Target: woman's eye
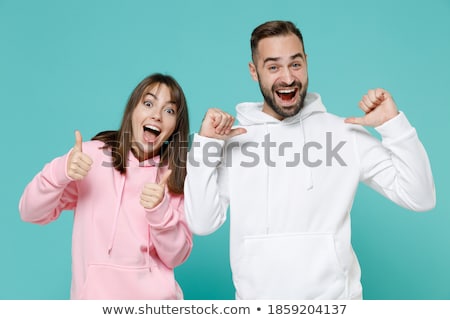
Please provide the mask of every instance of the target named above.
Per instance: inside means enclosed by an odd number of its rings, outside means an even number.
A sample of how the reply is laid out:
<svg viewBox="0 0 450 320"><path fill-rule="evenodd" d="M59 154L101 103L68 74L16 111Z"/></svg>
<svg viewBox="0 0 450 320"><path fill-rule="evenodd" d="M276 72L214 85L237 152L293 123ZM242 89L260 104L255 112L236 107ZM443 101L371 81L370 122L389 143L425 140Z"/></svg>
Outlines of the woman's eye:
<svg viewBox="0 0 450 320"><path fill-rule="evenodd" d="M171 114L175 114L175 110L171 108L169 108L165 110L167 113Z"/></svg>
<svg viewBox="0 0 450 320"><path fill-rule="evenodd" d="M153 105L151 101L144 101L144 105L148 107L151 107Z"/></svg>

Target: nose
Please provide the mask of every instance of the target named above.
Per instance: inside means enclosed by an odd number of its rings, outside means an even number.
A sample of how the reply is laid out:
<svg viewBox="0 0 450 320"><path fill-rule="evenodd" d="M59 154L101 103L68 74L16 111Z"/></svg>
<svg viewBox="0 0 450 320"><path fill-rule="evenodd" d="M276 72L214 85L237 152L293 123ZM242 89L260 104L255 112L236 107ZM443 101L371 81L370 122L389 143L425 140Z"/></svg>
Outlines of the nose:
<svg viewBox="0 0 450 320"><path fill-rule="evenodd" d="M292 85L295 81L295 79L289 67L286 67L282 69L282 73L280 79L283 84L287 86L288 86Z"/></svg>
<svg viewBox="0 0 450 320"><path fill-rule="evenodd" d="M161 119L161 110L160 112L159 108L152 108L151 115L150 114L151 119L158 121L162 120Z"/></svg>

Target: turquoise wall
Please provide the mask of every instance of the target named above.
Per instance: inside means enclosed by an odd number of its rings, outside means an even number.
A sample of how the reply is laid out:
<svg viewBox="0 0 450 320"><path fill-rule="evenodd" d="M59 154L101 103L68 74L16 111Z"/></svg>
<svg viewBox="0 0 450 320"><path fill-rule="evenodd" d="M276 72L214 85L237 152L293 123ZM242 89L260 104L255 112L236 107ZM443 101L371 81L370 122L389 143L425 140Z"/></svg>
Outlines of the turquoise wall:
<svg viewBox="0 0 450 320"><path fill-rule="evenodd" d="M65 299L69 298L72 212L65 212L58 221L46 226L30 225L19 220L18 202L24 187L45 163L67 151L73 145L73 131L79 128L86 140L99 131L118 128L125 102L135 85L149 73L160 72L172 74L183 85L190 107L191 131L197 131L204 113L209 107L220 107L232 113L237 102L260 100L259 88L249 75L247 65L250 59L249 36L254 27L267 20L286 19L294 21L302 30L309 59L310 91L319 92L329 111L342 116L359 115L357 103L367 89L380 86L388 89L417 130L429 154L437 187L437 207L428 213L414 213L398 207L363 185L359 189L353 210L353 242L361 263L365 299L450 299L450 179L448 166L450 106L450 0L418 1L366 1L300 0L162 1L142 0L120 1L0 0L0 90L2 153L0 247L0 299ZM186 299L234 299L228 260L228 223L213 235L194 238L195 246L189 260L175 271L184 290Z"/></svg>

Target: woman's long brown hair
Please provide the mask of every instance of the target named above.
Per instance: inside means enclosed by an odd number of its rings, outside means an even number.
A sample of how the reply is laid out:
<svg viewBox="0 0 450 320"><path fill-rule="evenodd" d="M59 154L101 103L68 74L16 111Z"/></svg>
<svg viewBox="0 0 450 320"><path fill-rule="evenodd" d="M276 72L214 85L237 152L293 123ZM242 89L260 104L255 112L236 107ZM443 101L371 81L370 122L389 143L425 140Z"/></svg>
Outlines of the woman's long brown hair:
<svg viewBox="0 0 450 320"><path fill-rule="evenodd" d="M177 119L175 129L173 133L166 143L161 146L160 153L160 163L169 167L172 171L167 183L169 191L176 194L182 194L186 175L186 166L188 146L189 124L187 105L186 99L182 88L172 76L156 73L147 77L140 82L132 92L126 105L120 128L116 131L103 131L94 136L91 140L99 140L105 143L104 149L111 149L111 154L114 168L122 174L126 174L126 168L128 164L128 156L132 148L132 114L134 110L140 102L147 88L160 84L165 84L170 90L172 98L177 107Z"/></svg>

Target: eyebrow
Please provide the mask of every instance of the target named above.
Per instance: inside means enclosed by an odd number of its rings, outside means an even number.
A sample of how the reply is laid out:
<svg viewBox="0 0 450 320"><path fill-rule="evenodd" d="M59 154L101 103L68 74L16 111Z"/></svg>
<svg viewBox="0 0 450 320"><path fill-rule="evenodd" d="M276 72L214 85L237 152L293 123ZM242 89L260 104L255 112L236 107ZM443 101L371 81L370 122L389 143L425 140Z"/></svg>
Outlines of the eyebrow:
<svg viewBox="0 0 450 320"><path fill-rule="evenodd" d="M149 96L153 97L155 100L158 100L158 97L152 93L150 92L148 92L144 94L144 97Z"/></svg>
<svg viewBox="0 0 450 320"><path fill-rule="evenodd" d="M153 99L158 100L158 97L154 94L150 92L148 92L144 94L143 98L145 99L145 97L149 96L155 98ZM176 103L176 101L170 100L168 101L167 101L166 105L169 104L171 104L178 109L178 107Z"/></svg>
<svg viewBox="0 0 450 320"><path fill-rule="evenodd" d="M264 65L268 62L276 62L280 60L282 58L278 57L269 57L265 59L264 58L263 65ZM300 53L293 54L295 55L290 56L290 60L294 60L298 58L304 59L304 58L303 54L299 52Z"/></svg>

